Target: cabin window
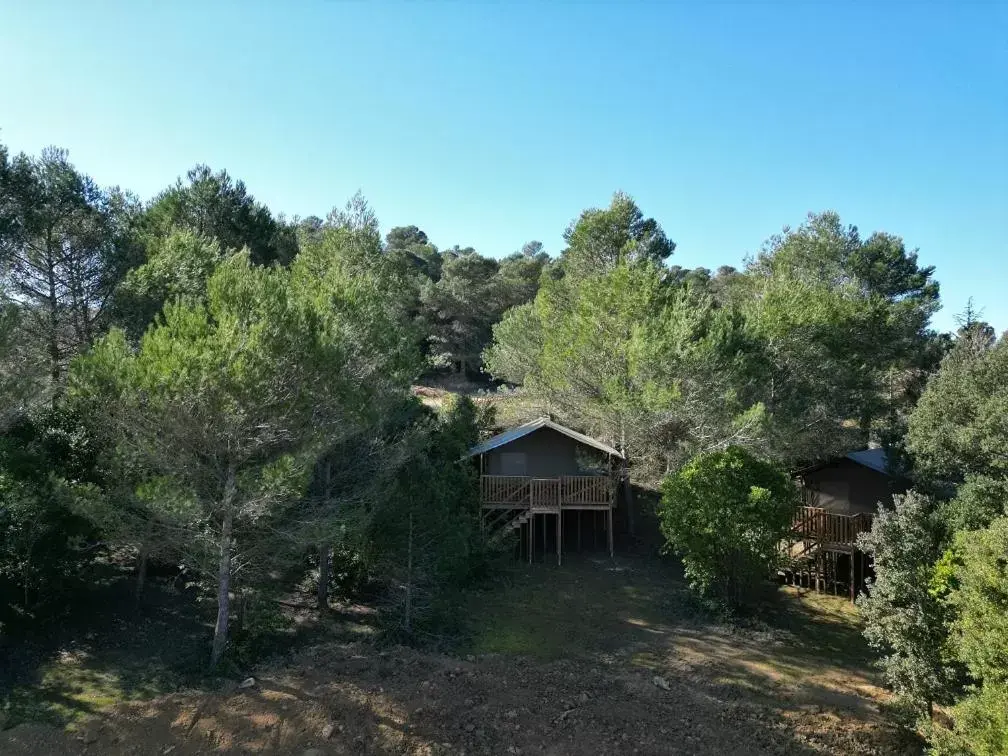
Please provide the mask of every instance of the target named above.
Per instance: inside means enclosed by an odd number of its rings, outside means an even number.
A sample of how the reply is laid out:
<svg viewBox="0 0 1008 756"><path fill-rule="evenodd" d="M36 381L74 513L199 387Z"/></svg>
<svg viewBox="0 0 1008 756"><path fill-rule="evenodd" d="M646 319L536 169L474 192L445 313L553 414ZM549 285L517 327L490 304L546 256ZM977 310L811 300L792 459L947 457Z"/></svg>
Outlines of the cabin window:
<svg viewBox="0 0 1008 756"><path fill-rule="evenodd" d="M502 452L500 456L501 470L501 475L516 476L527 476L527 457L525 452Z"/></svg>

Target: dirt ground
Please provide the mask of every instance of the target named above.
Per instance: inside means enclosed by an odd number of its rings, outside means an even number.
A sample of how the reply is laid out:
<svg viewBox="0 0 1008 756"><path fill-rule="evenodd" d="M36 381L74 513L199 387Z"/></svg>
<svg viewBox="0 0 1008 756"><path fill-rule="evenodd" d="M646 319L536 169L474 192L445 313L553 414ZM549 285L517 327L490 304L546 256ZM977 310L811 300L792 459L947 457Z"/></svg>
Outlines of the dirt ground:
<svg viewBox="0 0 1008 756"><path fill-rule="evenodd" d="M840 598L798 594L788 588L762 618L741 628L716 621L695 606L673 569L646 559L584 559L558 567L539 565L519 570L507 584L473 594L466 609L467 631L449 654L375 645L372 610L362 606L346 607L331 618L332 632L290 654L247 672L255 680L243 688L241 674L210 691L205 687L97 707L68 731L49 724L23 723L0 733L0 754L156 754L253 753L319 756L326 754L839 754L912 753L916 751L879 712L886 701L871 672L852 608Z"/></svg>

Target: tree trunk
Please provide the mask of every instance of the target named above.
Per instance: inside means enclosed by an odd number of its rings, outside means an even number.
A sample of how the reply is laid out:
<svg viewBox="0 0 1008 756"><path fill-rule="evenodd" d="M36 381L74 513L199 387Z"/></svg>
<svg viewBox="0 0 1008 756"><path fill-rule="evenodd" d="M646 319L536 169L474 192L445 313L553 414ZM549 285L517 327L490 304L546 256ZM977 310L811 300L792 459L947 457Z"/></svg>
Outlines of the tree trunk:
<svg viewBox="0 0 1008 756"><path fill-rule="evenodd" d="M146 582L150 550L150 544L152 543L154 528L154 520L149 520L146 527L138 552L137 561L137 578L135 590L135 601L138 609L142 600Z"/></svg>
<svg viewBox="0 0 1008 756"><path fill-rule="evenodd" d="M137 559L137 577L135 591L135 601L138 608L141 603L144 591L147 572L149 549L146 541L141 544Z"/></svg>
<svg viewBox="0 0 1008 756"><path fill-rule="evenodd" d="M218 580L218 611L212 647L210 665L213 669L219 664L227 645L230 596L233 514L232 506L235 493L235 472L233 467L228 468L223 499L223 514L219 555Z"/></svg>
<svg viewBox="0 0 1008 756"><path fill-rule="evenodd" d="M58 385L61 373L60 364L60 354L58 340L59 329L58 320L58 311L59 305L56 288L55 263L52 250L53 246L51 231L47 238L46 261L47 268L46 272L48 280L48 310L49 330L47 337L50 360L50 373L54 386Z"/></svg>
<svg viewBox="0 0 1008 756"><path fill-rule="evenodd" d="M319 610L328 609L329 605L330 562L333 549L331 543L324 543L319 545L319 579L317 593L317 606ZM332 505L332 474L331 470L332 464L331 457L327 455L322 463L321 468L318 472L321 479L321 494L327 505Z"/></svg>
<svg viewBox="0 0 1008 756"><path fill-rule="evenodd" d="M624 498L626 503L628 535L632 538L636 537L634 496L628 472L624 469L621 474L623 475L623 486Z"/></svg>
<svg viewBox="0 0 1008 756"><path fill-rule="evenodd" d="M407 565L407 573L404 621L407 634L411 633L412 625L413 583L413 515L411 511L409 518L408 552Z"/></svg>
<svg viewBox="0 0 1008 756"><path fill-rule="evenodd" d="M330 559L332 551L331 545L322 543L319 547L319 574L317 592L317 606L319 610L327 610L329 607L329 594L328 594L330 575Z"/></svg>

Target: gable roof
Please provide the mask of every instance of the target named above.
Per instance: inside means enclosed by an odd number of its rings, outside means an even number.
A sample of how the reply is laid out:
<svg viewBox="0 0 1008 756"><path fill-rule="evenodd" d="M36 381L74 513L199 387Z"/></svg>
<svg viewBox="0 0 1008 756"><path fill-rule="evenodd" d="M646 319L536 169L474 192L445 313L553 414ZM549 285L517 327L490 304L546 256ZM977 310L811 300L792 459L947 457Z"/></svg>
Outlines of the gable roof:
<svg viewBox="0 0 1008 756"><path fill-rule="evenodd" d="M589 446L620 459L624 458L622 453L613 447L595 439L554 422L545 415L534 420L507 430L490 438L469 450L469 456L473 456L487 452L505 445L543 428L548 428L567 436L582 444Z"/></svg>
<svg viewBox="0 0 1008 756"><path fill-rule="evenodd" d="M883 448L873 448L863 450L850 452L845 455L846 458L881 473L890 475L887 454Z"/></svg>
<svg viewBox="0 0 1008 756"><path fill-rule="evenodd" d="M896 477L890 469L887 454L883 448L870 448L861 450L849 452L842 456L834 457L795 471L793 474L798 475L816 471L844 461L850 461L885 475Z"/></svg>

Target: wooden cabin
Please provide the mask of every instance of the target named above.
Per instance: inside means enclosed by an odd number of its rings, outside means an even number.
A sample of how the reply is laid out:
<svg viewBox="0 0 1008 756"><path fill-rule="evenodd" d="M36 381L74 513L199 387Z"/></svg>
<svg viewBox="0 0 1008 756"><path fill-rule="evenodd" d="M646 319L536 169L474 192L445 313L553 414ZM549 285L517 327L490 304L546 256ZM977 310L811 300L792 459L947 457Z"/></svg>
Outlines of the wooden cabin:
<svg viewBox="0 0 1008 756"><path fill-rule="evenodd" d="M797 472L796 477L802 488L803 502L806 506L817 507L836 514L855 515L860 513L871 514L877 511L879 502L891 502L893 494L906 492L907 487L905 481L890 471L888 459L884 449L875 448L851 452L845 455Z"/></svg>
<svg viewBox="0 0 1008 756"><path fill-rule="evenodd" d="M853 600L872 572L869 557L857 547L859 535L871 530L873 518L881 502L890 503L894 494L906 492L908 486L906 480L892 471L884 448L873 448L853 452L798 471L793 475L802 492L802 505L796 514L788 541L784 546L787 565L783 573L786 580L818 590L840 591L841 585Z"/></svg>
<svg viewBox="0 0 1008 756"><path fill-rule="evenodd" d="M624 458L622 453L610 445L561 425L546 416L504 431L470 449L470 457L479 460L482 524L489 538L517 531L531 564L536 551L536 545L541 539L544 556L548 545L555 548L558 565L562 558L564 539L574 537L579 550L588 535L595 543L600 530L604 533L610 557L613 553L613 511L616 505L616 490Z"/></svg>

